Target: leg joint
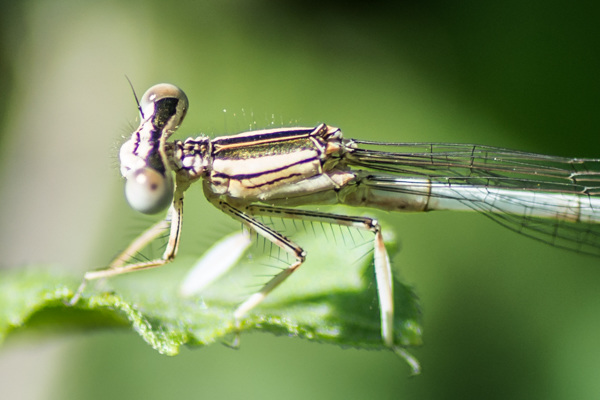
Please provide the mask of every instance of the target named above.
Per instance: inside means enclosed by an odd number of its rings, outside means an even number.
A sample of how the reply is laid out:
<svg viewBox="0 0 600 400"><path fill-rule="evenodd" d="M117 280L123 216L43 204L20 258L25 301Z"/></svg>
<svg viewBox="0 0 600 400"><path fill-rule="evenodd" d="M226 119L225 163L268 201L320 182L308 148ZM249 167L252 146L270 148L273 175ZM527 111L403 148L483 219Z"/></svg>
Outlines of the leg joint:
<svg viewBox="0 0 600 400"><path fill-rule="evenodd" d="M367 218L366 220L365 218L365 223L366 225L369 230L376 234L380 232L381 231L381 227L379 223L376 219Z"/></svg>

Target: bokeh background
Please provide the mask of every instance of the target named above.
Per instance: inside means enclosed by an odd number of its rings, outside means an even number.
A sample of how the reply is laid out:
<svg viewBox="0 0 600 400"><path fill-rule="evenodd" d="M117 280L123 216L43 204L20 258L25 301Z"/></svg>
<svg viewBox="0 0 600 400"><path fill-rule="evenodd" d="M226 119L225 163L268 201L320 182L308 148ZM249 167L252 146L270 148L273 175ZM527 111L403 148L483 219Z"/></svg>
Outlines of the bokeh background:
<svg viewBox="0 0 600 400"><path fill-rule="evenodd" d="M55 264L80 272L103 265L148 222L129 210L123 198L116 154L123 137L135 127L136 110L126 74L140 93L156 82L171 82L183 88L191 101L190 111L178 137L202 133L216 135L276 125L313 125L323 121L342 128L347 136L390 141L435 141L479 143L566 156L598 157L600 118L600 29L598 7L592 2L543 1L463 2L427 1L321 2L313 1L28 1L2 2L0 17L0 258L3 268L18 268L35 263ZM600 271L598 260L560 250L523 238L477 215L455 214L402 215L376 214L394 227L403 250L393 261L399 277L415 286L424 307L424 346L412 351L423 362L423 375L409 379L407 367L391 353L359 351L264 334L245 335L239 352L217 345L170 358L156 353L132 332L118 331L10 340L0 351L0 391L6 399L204 398L221 399L447 398L528 399L596 398L600 392ZM204 201L199 190L188 197L183 253L198 254L230 224Z"/></svg>

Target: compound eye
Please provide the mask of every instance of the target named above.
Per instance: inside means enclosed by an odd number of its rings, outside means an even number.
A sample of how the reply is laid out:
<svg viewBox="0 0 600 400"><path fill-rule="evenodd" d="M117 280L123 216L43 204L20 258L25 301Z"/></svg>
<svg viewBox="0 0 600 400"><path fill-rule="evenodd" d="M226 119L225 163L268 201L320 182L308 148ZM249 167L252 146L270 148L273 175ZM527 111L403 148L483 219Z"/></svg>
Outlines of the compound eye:
<svg viewBox="0 0 600 400"><path fill-rule="evenodd" d="M147 167L128 174L125 186L125 196L130 206L137 211L146 214L155 214L167 208L172 203L174 186L170 172L165 176L151 168Z"/></svg>
<svg viewBox="0 0 600 400"><path fill-rule="evenodd" d="M149 118L162 128L169 130L174 130L178 128L183 121L189 105L187 97L183 91L175 85L165 83L161 83L153 86L145 92L140 101L140 110L145 120Z"/></svg>

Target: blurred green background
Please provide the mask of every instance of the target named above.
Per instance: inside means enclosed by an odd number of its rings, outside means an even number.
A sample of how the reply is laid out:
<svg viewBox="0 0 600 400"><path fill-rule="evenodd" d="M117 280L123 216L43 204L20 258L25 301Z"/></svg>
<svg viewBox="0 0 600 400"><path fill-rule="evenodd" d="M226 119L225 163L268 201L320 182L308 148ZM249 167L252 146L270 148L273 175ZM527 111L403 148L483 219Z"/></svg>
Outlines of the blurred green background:
<svg viewBox="0 0 600 400"><path fill-rule="evenodd" d="M389 141L436 141L478 143L567 156L598 157L600 118L600 30L598 7L592 2L543 1L467 2L376 2L364 3L300 1L49 1L3 2L0 18L0 205L0 252L3 267L18 267L35 262L53 263L82 272L103 265L150 221L130 211L123 197L116 153L123 137L135 127L136 108L125 75L131 79L140 95L151 85L163 81L180 85L190 98L190 112L177 137L201 133L217 135L270 126L313 125L322 122L341 127L346 136ZM409 379L407 367L391 353L359 351L263 334L244 335L239 352L218 345L169 358L156 353L132 332L119 331L55 337L34 341L14 339L0 350L0 386L3 399L187 398L231 399L440 398L530 399L596 398L600 392L600 272L598 260L552 248L512 233L478 215L436 213L408 215L375 213L394 227L403 250L393 260L399 277L416 286L424 311L424 347L412 351L423 364L423 375ZM210 207L197 189L188 196L182 253L197 254L235 225Z"/></svg>

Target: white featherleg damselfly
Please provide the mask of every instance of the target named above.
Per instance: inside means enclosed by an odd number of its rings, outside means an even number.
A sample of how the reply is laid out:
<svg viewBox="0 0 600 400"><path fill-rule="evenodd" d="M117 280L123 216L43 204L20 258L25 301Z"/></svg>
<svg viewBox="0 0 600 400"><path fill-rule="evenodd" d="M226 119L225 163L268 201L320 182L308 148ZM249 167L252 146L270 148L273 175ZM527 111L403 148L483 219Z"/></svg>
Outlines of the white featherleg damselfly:
<svg viewBox="0 0 600 400"><path fill-rule="evenodd" d="M178 88L168 84L159 84L149 89L143 96L139 105L142 123L120 150L121 173L126 180L126 197L131 207L143 213L157 213L170 206L166 218L143 233L105 269L86 273L83 282L70 303L76 303L88 281L163 265L173 260L177 252L181 231L184 193L193 182L202 180L205 197L217 208L292 256L295 260L239 306L232 315L237 322L302 265L307 254L300 246L255 218L264 216L330 223L372 232L374 236L374 264L380 307L382 343L407 359L417 371L419 365L394 340L393 324L394 318L391 268L379 223L371 218L304 210L298 206L339 204L392 211L417 212L440 210L473 210L519 233L558 247L594 256L600 256L600 159L570 158L543 155L480 145L436 143L387 143L345 138L340 129L323 124L313 127L292 127L253 131L211 139L205 136L167 142L171 134L180 126L188 108L187 96ZM167 245L161 258L149 261L128 263L135 254L166 229L170 229Z"/></svg>

